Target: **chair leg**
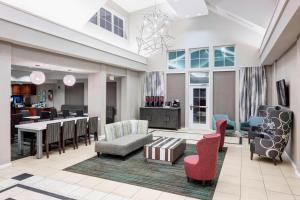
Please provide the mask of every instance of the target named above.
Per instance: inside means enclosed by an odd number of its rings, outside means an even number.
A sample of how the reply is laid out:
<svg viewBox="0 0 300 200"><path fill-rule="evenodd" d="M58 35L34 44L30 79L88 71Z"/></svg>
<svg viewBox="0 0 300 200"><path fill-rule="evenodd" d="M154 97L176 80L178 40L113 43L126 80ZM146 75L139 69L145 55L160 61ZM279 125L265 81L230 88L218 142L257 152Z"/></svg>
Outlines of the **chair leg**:
<svg viewBox="0 0 300 200"><path fill-rule="evenodd" d="M97 157L100 158L100 152L97 152Z"/></svg>
<svg viewBox="0 0 300 200"><path fill-rule="evenodd" d="M90 138L90 134L88 134L88 140L89 146L91 143Z"/></svg>
<svg viewBox="0 0 300 200"><path fill-rule="evenodd" d="M34 140L31 140L30 145L30 153L32 157L34 154Z"/></svg>
<svg viewBox="0 0 300 200"><path fill-rule="evenodd" d="M187 178L187 182L190 182L190 178L188 176Z"/></svg>
<svg viewBox="0 0 300 200"><path fill-rule="evenodd" d="M85 135L85 144L87 147L87 137L88 137L86 133Z"/></svg>
<svg viewBox="0 0 300 200"><path fill-rule="evenodd" d="M279 155L279 158L281 162L283 162L282 155Z"/></svg>
<svg viewBox="0 0 300 200"><path fill-rule="evenodd" d="M277 161L274 157L273 159L272 157L274 165L276 166L277 165Z"/></svg>
<svg viewBox="0 0 300 200"><path fill-rule="evenodd" d="M95 135L95 139L93 140L98 141L98 132L96 132Z"/></svg>
<svg viewBox="0 0 300 200"><path fill-rule="evenodd" d="M73 148L75 151L76 147L75 136L74 138L73 136Z"/></svg>
<svg viewBox="0 0 300 200"><path fill-rule="evenodd" d="M251 152L250 159L253 160L253 152Z"/></svg>
<svg viewBox="0 0 300 200"><path fill-rule="evenodd" d="M58 146L59 154L61 154L61 142L58 142Z"/></svg>
<svg viewBox="0 0 300 200"><path fill-rule="evenodd" d="M65 140L63 140L62 143L62 148L64 154L65 152Z"/></svg>
<svg viewBox="0 0 300 200"><path fill-rule="evenodd" d="M46 153L48 159L49 157L49 145L47 140L47 138L45 143L46 145Z"/></svg>

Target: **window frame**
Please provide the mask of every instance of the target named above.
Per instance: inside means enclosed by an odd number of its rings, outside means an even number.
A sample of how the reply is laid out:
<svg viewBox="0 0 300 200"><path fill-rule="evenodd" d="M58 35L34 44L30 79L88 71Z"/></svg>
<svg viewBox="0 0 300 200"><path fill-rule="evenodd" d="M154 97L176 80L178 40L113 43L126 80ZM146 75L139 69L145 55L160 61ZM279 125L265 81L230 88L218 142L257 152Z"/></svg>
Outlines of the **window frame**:
<svg viewBox="0 0 300 200"><path fill-rule="evenodd" d="M124 39L127 39L127 23L124 17L125 16L123 16L114 10L111 9L106 7L107 6L102 6L97 12L95 15L97 15L97 22L96 24L92 22L91 21L92 17L89 21L91 24L96 25L96 26L101 28L102 29L112 33L115 35ZM111 28L111 30L109 30L105 28L100 25L101 17L100 11L101 9L102 8L111 13L112 17ZM114 23L115 25L114 18L115 16L119 19L123 21L123 36L119 36L121 35L115 33L114 30Z"/></svg>
<svg viewBox="0 0 300 200"><path fill-rule="evenodd" d="M208 47L201 47L199 48L191 48L188 50L189 58L188 57L189 61L189 69L194 70L202 70L209 69L210 67L210 48ZM201 50L208 50L208 57L206 58L201 58L200 53ZM199 51L199 58L197 59L192 59L192 51L194 50ZM207 59L207 65L208 63L207 67L200 67L200 64L202 59ZM199 60L199 67L192 67L192 61L195 60Z"/></svg>
<svg viewBox="0 0 300 200"><path fill-rule="evenodd" d="M169 72L181 72L186 70L187 68L187 57L186 50L184 49L177 49L175 50L168 50L167 53L167 68ZM177 57L177 52L182 52L180 51L184 52L184 60L183 58L184 64L184 68L177 68L173 69L169 68L170 58L170 53L172 52L176 52L176 59ZM176 62L178 62L177 60Z"/></svg>
<svg viewBox="0 0 300 200"><path fill-rule="evenodd" d="M234 45L223 45L221 46L213 46L213 68L216 69L226 69L235 68L236 64L236 46ZM216 62L215 60L216 58L215 53L215 49L220 48L226 48L229 47L233 47L234 49L234 56L226 56L225 54L223 59L224 65L222 66L216 66ZM233 58L233 65L227 66L226 66L225 62L226 64L226 58ZM226 54L226 53L227 52L223 53Z"/></svg>
<svg viewBox="0 0 300 200"><path fill-rule="evenodd" d="M114 34L119 36L123 38L124 38L124 28L125 26L124 19L123 19L117 15L114 14L113 17L113 32ZM115 18L119 19L118 20L118 25L115 25ZM121 20L122 22L122 30L119 24ZM115 28L119 29L118 30L118 33L115 32ZM120 30L122 31L122 35L118 34L120 31Z"/></svg>

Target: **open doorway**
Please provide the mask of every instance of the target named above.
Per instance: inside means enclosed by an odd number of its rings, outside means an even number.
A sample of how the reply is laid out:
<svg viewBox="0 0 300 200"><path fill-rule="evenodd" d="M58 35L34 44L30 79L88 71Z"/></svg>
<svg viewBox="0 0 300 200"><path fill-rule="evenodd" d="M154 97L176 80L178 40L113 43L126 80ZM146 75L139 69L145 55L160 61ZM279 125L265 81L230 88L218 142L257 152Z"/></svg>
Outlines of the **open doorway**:
<svg viewBox="0 0 300 200"><path fill-rule="evenodd" d="M108 124L120 121L121 120L120 114L121 100L120 102L121 90L121 81L120 77L117 77L110 75L107 77L106 92L106 123Z"/></svg>

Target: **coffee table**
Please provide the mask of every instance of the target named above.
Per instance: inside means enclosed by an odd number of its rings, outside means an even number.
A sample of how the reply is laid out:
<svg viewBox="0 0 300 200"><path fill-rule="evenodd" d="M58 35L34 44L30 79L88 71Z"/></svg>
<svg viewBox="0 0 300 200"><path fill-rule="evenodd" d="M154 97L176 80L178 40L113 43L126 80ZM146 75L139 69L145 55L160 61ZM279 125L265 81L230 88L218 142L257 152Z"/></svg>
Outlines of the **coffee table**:
<svg viewBox="0 0 300 200"><path fill-rule="evenodd" d="M176 160L183 154L186 148L186 141L183 139L177 138L161 137L153 142L144 146L144 156L147 162L155 162L163 164L168 164L173 165Z"/></svg>

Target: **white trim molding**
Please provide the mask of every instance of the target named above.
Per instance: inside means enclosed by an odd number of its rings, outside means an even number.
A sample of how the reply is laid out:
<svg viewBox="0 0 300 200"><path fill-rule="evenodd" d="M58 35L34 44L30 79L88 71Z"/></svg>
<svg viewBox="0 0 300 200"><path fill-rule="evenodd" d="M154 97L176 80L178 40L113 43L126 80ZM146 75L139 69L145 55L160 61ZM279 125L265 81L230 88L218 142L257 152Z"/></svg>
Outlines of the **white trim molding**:
<svg viewBox="0 0 300 200"><path fill-rule="evenodd" d="M3 169L4 169L11 166L13 164L10 162L5 164L0 165L0 170Z"/></svg>

